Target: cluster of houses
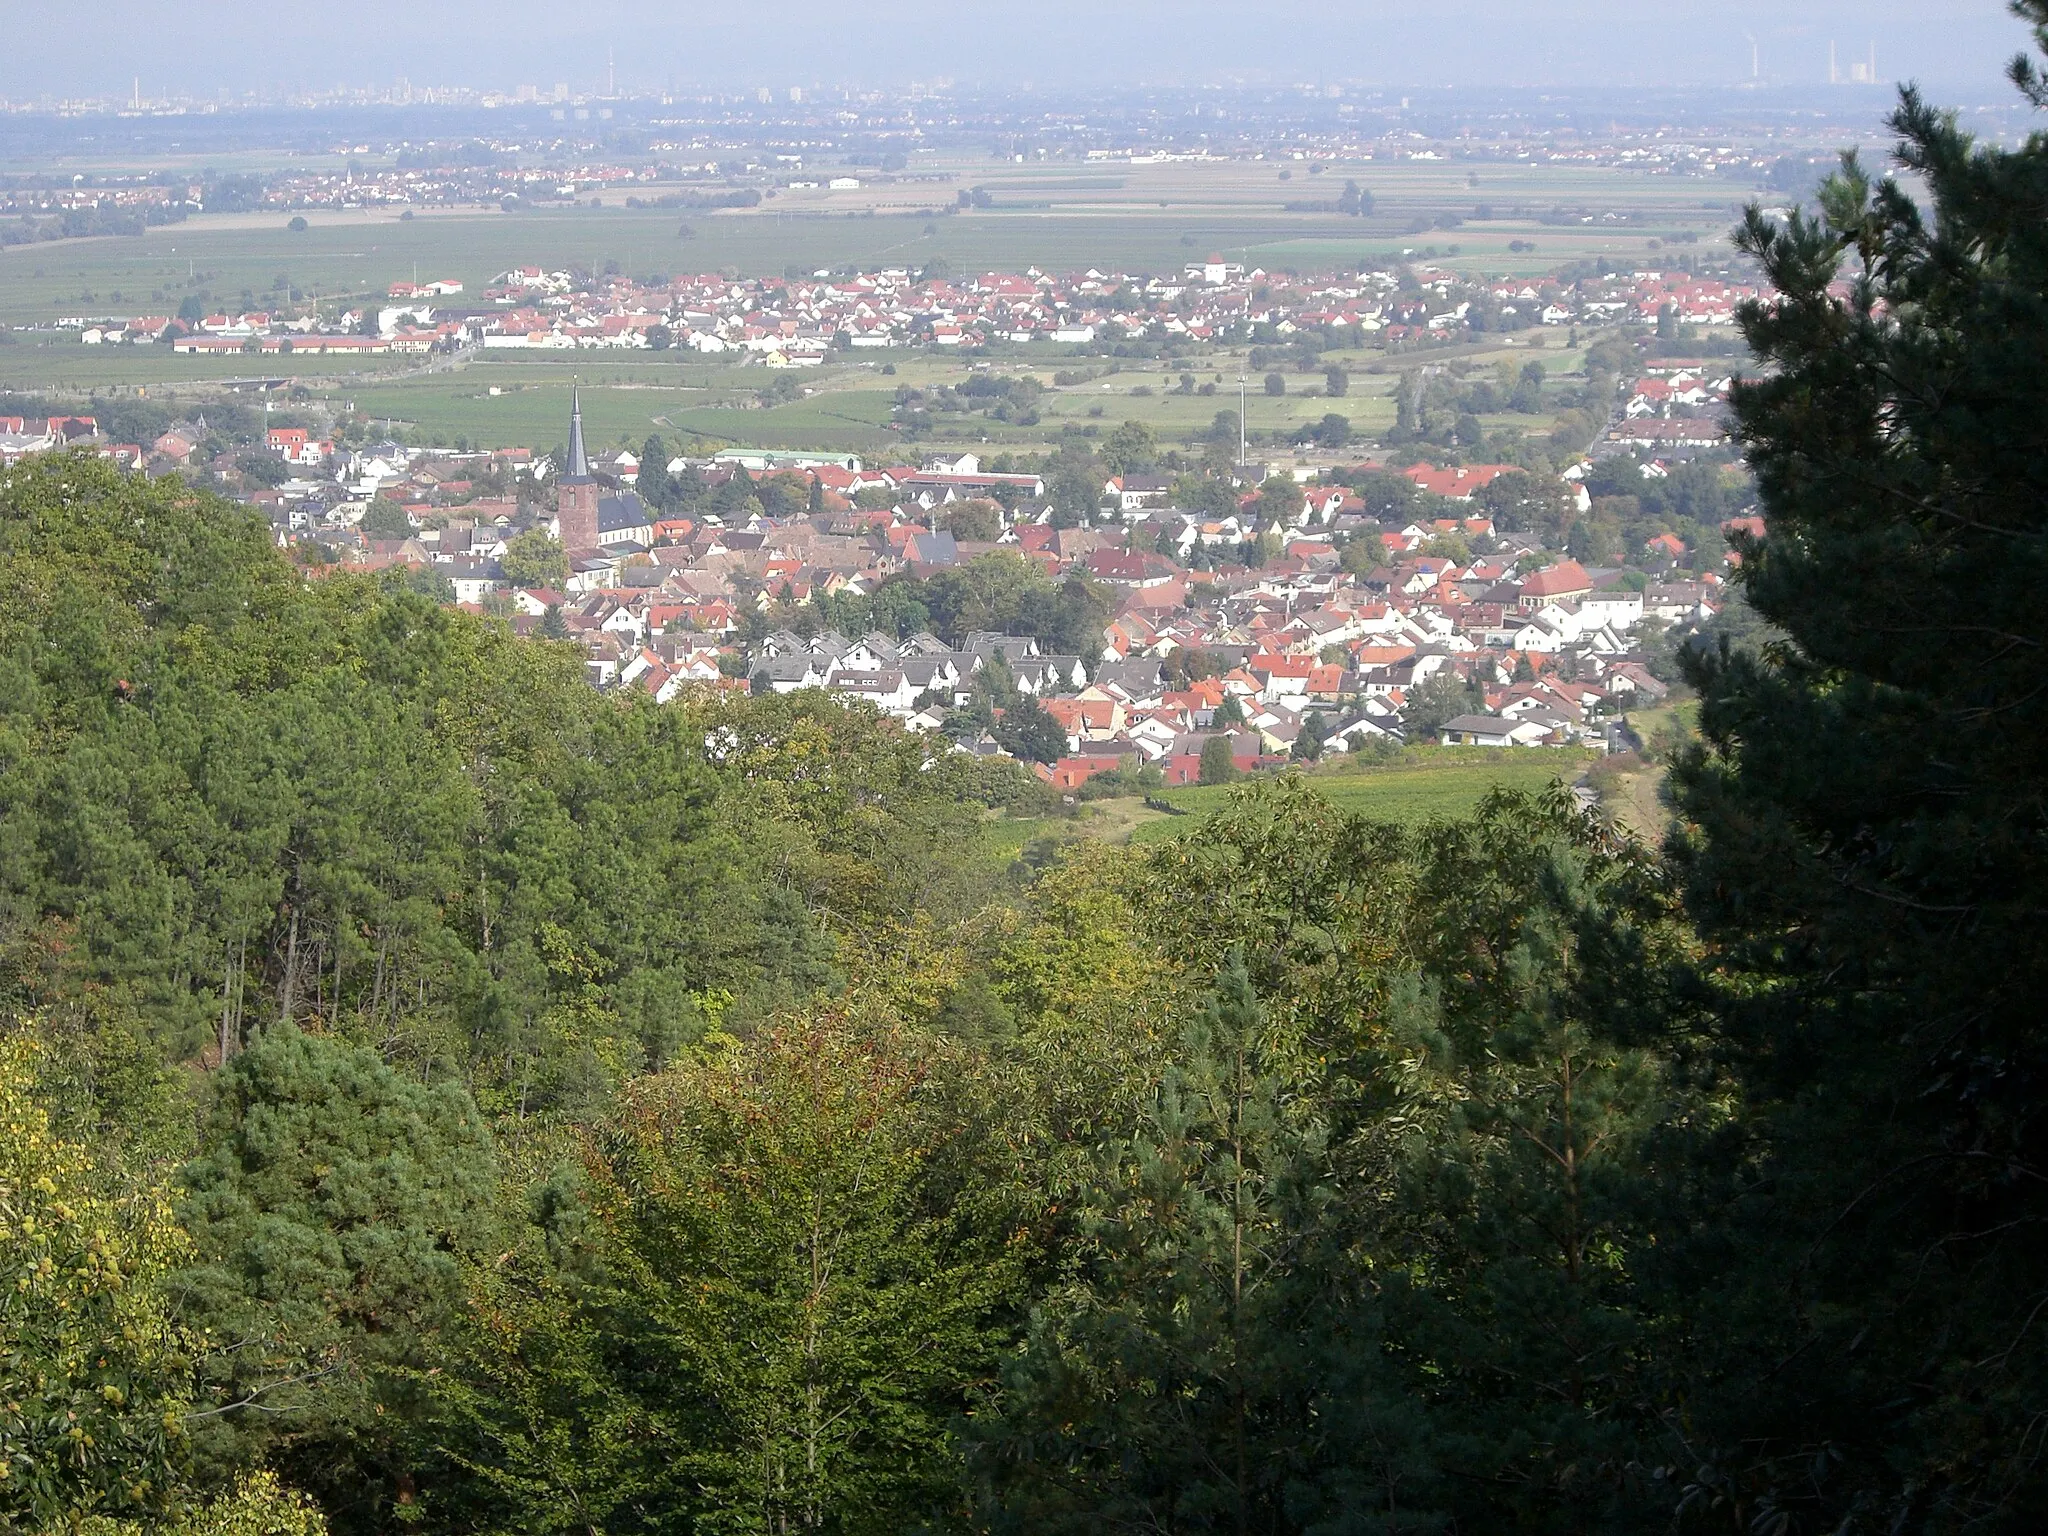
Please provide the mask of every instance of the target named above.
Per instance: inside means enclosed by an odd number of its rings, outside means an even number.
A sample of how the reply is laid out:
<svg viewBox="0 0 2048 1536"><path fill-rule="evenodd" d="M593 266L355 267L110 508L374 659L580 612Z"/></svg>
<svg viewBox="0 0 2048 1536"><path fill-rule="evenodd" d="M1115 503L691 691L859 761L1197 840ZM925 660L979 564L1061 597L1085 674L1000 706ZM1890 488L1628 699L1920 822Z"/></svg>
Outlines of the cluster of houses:
<svg viewBox="0 0 2048 1536"><path fill-rule="evenodd" d="M1035 269L956 279L895 267L848 275L821 272L808 278L683 275L650 285L622 275L596 278L535 265L498 273L472 305L459 278L390 283L385 302L323 315L308 301L286 312L219 313L194 322L165 315L60 319L88 345L166 343L179 353L368 356L476 346L492 350L681 349L780 366L818 365L835 351L907 347L961 348L1040 341L1085 348L1144 340L1228 341L1334 331L1391 342L1454 338L1475 328L1583 326L1657 318L1669 308L1688 324L1727 326L1755 287L1657 271L1578 279L1474 279L1430 266L1293 276L1209 258L1165 278L1094 269L1059 276Z"/></svg>
<svg viewBox="0 0 2048 1536"><path fill-rule="evenodd" d="M1733 378L1725 363L1673 360L1654 365L1630 386L1618 417L1599 440L1607 447L1655 456L1688 457L1701 451L1725 448L1730 440L1725 424Z"/></svg>
<svg viewBox="0 0 2048 1536"><path fill-rule="evenodd" d="M87 415L53 416L43 417L0 416L0 465L10 465L27 456L77 446L101 447L97 418ZM139 462L142 450L134 445L126 445L129 463Z"/></svg>
<svg viewBox="0 0 2048 1536"><path fill-rule="evenodd" d="M989 472L972 454L873 468L854 456L734 451L666 466L714 488L742 473L787 477L796 515L663 515L633 492L641 465L626 451L588 458L572 418L570 465L554 484L533 475L527 451L429 452L388 444L347 453L300 427L271 427L264 446L295 475L244 497L269 515L281 546L315 542L342 563L309 569L412 567L444 578L455 601L580 644L593 686L641 688L664 700L691 685L788 692L812 687L878 708L916 730L940 730L999 662L1008 692L1037 699L1065 733L1067 752L1038 771L1062 789L1127 763L1155 764L1171 783L1196 776L1203 740L1227 729L1235 756L1248 763L1292 752L1306 730L1337 749L1411 734L1415 691L1448 676L1480 707L1434 726L1440 741L1488 746L1604 743L1620 711L1661 695L1642 626L1700 623L1722 603L1719 578L1662 581L1541 559L1532 537L1499 532L1474 499L1507 465L1407 466L1430 512L1398 526L1376 522L1346 484L1308 482L1282 515L1252 492L1235 516L1200 517L1171 508L1134 476L1106 481L1099 527L1054 528L1036 476ZM1014 555L1055 580L1080 576L1109 598L1104 623L1070 654L1046 655L1031 637L977 633L950 647L933 637L762 629L775 616L818 612L811 599L870 596L891 581L919 580L993 554ZM118 459L189 461L205 428L173 429L145 449L101 443L91 417L0 418L0 457L82 443ZM537 524L556 534L569 556L560 585L519 585L504 569L511 539ZM1201 559L1203 551L1260 539L1271 554L1254 566ZM408 532L362 526L370 504L402 508ZM967 502L983 506L975 540L947 526ZM1379 553L1371 562L1343 556L1361 538ZM1446 546L1486 552L1454 559L1427 551ZM1000 752L993 734L962 749Z"/></svg>
<svg viewBox="0 0 2048 1536"><path fill-rule="evenodd" d="M1179 338L1206 341L1258 332L1280 340L1307 330L1338 329L1397 340L1450 336L1477 325L1562 326L1656 317L1667 303L1679 302L1685 324L1732 325L1735 306L1757 289L1656 271L1578 280L1474 280L1430 266L1294 277L1211 257L1169 277L1142 277L1118 271L991 273L964 279L922 277L906 267L801 279L682 276L654 288L620 277L592 285L564 271L522 266L498 275L484 294L501 312L468 317L472 333L486 348L685 347L701 353L751 353L772 364L818 363L835 349L918 346L953 347L1044 341L1073 345Z"/></svg>
<svg viewBox="0 0 2048 1536"><path fill-rule="evenodd" d="M1435 726L1439 741L1490 746L1606 743L1619 712L1662 695L1643 626L1699 623L1721 605L1719 579L1657 581L1538 558L1532 539L1498 533L1471 498L1505 466L1411 466L1404 472L1436 500L1433 516L1381 526L1344 485L1303 484L1298 504L1266 530L1247 507L1237 519L1199 520L1169 508L1137 506L1091 528L1058 529L1026 500L1010 512L989 498L997 536L974 541L946 530L949 513L1002 487L973 455L877 469L835 454L779 465L761 453L759 472L790 476L800 515L663 516L643 506L626 481L639 471L627 453L589 461L572 426L572 463L554 491L560 509L549 525L571 554L560 586L519 586L503 568L509 541L535 514L515 499L437 504L457 468L424 455L379 486L419 523L409 538L330 530L317 535L358 567L418 566L447 578L457 600L581 645L592 685L672 697L687 687L816 690L872 706L918 730L949 729L992 665L1002 665L1005 691L1037 700L1064 732L1066 753L1037 770L1062 789L1119 766L1152 764L1174 783L1197 776L1202 742L1224 732L1245 765L1291 753L1306 730L1333 750L1410 734L1414 692L1440 677L1455 679L1479 708ZM992 554L1012 554L1055 580L1081 576L1109 598L1104 625L1071 654L1046 654L1031 636L973 634L950 646L931 636L763 628L778 615L817 614L811 599L869 596L891 581L917 581ZM1268 531L1279 552L1256 566L1191 567L1185 560L1207 541ZM745 450L726 460L676 462L713 483L745 469ZM1447 533L1489 553L1457 561L1423 552ZM1384 557L1368 567L1341 552L1359 538L1375 537ZM891 506L856 507L853 491L886 487ZM964 751L1001 752L993 734L960 743Z"/></svg>

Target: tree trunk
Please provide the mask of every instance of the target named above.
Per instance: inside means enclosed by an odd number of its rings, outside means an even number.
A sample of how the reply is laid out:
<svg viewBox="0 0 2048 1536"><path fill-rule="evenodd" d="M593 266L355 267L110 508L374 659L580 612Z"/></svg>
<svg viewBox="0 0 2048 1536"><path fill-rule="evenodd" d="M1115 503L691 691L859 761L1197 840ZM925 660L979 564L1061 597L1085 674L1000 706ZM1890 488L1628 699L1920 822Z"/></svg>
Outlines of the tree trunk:
<svg viewBox="0 0 2048 1536"><path fill-rule="evenodd" d="M383 997L388 939L380 926L377 936L377 946L372 998L370 1003L369 1016L373 1028L378 1023Z"/></svg>
<svg viewBox="0 0 2048 1536"><path fill-rule="evenodd" d="M343 935L347 920L345 912L336 926L334 935L335 949L332 985L333 989L329 1012L329 1032L337 1032L338 1028L342 994L344 955Z"/></svg>
<svg viewBox="0 0 2048 1536"><path fill-rule="evenodd" d="M298 941L299 913L294 906L289 927L287 952L280 1001L280 1022L289 1025L293 1020L295 1010L298 960Z"/></svg>
<svg viewBox="0 0 2048 1536"><path fill-rule="evenodd" d="M232 1054L232 1038L234 1023L234 996L235 974L234 944L231 940L226 947L219 1031L219 1065L225 1068Z"/></svg>

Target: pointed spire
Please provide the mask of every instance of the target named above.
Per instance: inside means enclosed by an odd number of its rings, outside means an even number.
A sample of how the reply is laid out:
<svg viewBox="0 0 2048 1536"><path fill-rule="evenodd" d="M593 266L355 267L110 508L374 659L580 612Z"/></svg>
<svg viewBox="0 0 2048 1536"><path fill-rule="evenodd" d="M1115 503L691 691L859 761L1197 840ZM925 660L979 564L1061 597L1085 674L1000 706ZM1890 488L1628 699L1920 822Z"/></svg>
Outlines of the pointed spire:
<svg viewBox="0 0 2048 1536"><path fill-rule="evenodd" d="M579 478L588 478L590 473L585 450L580 409L580 392L572 385L572 413L568 451L567 476Z"/></svg>

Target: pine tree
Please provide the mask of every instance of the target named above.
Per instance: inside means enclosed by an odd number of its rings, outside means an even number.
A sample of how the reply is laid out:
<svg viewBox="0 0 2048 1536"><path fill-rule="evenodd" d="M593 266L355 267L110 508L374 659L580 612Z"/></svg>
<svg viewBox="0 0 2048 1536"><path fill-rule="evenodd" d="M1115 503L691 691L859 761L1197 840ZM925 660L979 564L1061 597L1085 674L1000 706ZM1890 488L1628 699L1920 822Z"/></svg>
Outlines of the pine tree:
<svg viewBox="0 0 2048 1536"><path fill-rule="evenodd" d="M1420 1424L1381 1361L1371 1289L1336 1241L1338 1187L1326 1131L1304 1077L1311 1067L1266 1017L1240 954L1231 957L1206 1004L1188 1020L1152 1103L1132 1135L1109 1144L1083 1196L1084 1267L1074 1283L1043 1300L997 1397L970 1425L990 1520L999 1532L1286 1532L1304 1529L1324 1496L1359 1530L1409 1528L1375 1518L1414 1450Z"/></svg>
<svg viewBox="0 0 2048 1536"><path fill-rule="evenodd" d="M279 1023L222 1069L204 1153L183 1169L180 1213L198 1252L178 1282L186 1317L209 1332L204 1378L211 1392L201 1449L239 1459L259 1452L359 1514L394 1497L416 1448L405 1443L420 1397L412 1374L425 1366L428 1340L461 1304L460 1258L481 1246L492 1216L496 1170L491 1138L469 1096L452 1083L431 1089L400 1077L368 1051Z"/></svg>
<svg viewBox="0 0 2048 1536"><path fill-rule="evenodd" d="M666 510L676 498L676 492L668 472L668 449L659 435L650 435L644 443L640 454L635 491L647 505L658 510Z"/></svg>
<svg viewBox="0 0 2048 1536"><path fill-rule="evenodd" d="M1766 535L1742 544L1742 596L1784 638L1755 652L1724 647L1692 658L1705 743L1675 775L1689 827L1673 850L1727 986L1725 1055L1737 1071L1755 1132L1738 1160L1720 1164L1732 1220L1691 1247L1701 1283L1695 1326L1710 1364L1695 1382L1687 1462L1707 1462L1715 1495L1757 1519L1779 1511L1813 1529L2030 1529L2048 1520L2048 1481L2031 1449L2048 1400L2048 1039L2040 1027L2048 985L2048 646L2048 506L2040 492L2040 456L2048 437L2048 138L2037 132L2012 150L1977 144L1908 88L1891 120L1901 167L1923 180L1931 216L1894 180L1874 183L1852 156L1821 192L1819 213L1775 226L1753 210L1741 237L1779 293L1741 316L1747 340L1769 369L1736 390L1735 417L1759 483ZM2010 73L2037 107L2048 107L2048 82L2021 59ZM2048 2L2015 3L2048 50Z"/></svg>

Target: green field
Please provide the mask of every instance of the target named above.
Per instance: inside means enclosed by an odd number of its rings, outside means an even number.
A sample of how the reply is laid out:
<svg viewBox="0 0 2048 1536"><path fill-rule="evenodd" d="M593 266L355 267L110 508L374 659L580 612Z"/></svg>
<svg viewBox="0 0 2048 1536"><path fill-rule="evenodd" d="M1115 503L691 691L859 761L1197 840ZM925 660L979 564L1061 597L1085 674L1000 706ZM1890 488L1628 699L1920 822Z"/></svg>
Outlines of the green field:
<svg viewBox="0 0 2048 1536"><path fill-rule="evenodd" d="M349 392L363 409L437 433L493 443L530 443L565 419L572 379L585 389L587 428L609 441L622 431L636 444L652 430L672 439L685 432L760 446L874 451L903 443L889 425L895 386L960 381L965 371L959 362L939 361L884 379L873 364L815 369L799 375L809 397L764 410L755 406L756 394L773 377L758 370L683 366L632 377L603 362L588 371L558 360L512 368L484 362L459 374L386 385L366 384ZM1069 423L1108 430L1127 420L1141 421L1167 442L1194 437L1210 426L1218 410L1238 408L1234 382L1212 396L1178 395L1175 372L1132 372L1082 386L1047 391L1037 428L1010 427L979 416L944 418L947 439L1029 447L1046 446ZM1380 430L1393 422L1392 379L1356 379L1351 395L1333 401L1320 397L1320 378L1293 381L1296 392L1281 400L1255 392L1247 400L1251 431L1288 431L1332 411L1343 413L1363 434ZM996 363L995 368L1050 376L1051 370ZM487 388L499 380L508 393L491 398ZM1197 376L1213 381L1214 368Z"/></svg>
<svg viewBox="0 0 2048 1536"><path fill-rule="evenodd" d="M393 359L384 372L337 378L304 371L318 399L334 407L352 407L441 443L547 446L562 434L572 386L581 386L591 442L641 444L651 432L677 443L692 435L728 443L877 453L907 446L890 422L893 394L900 385L927 389L966 377L966 360L927 354L899 356L886 376L881 360L837 361L793 375L805 397L762 409L759 394L776 376L768 371L681 353L486 353L448 372L421 373L418 359ZM1054 355L1034 348L988 362L993 371L1031 374L1047 385L1036 427L1005 425L977 415L941 416L933 441L1043 449L1070 426L1106 432L1126 420L1144 423L1165 443L1188 441L1207 431L1219 410L1236 411L1242 352L1159 364L1127 362L1084 383L1055 387L1051 379L1060 368L1107 369L1106 361ZM1392 424L1397 373L1365 373L1371 353L1349 356L1355 368L1347 395L1326 399L1320 372L1286 374L1287 395L1267 396L1255 375L1244 404L1252 433L1287 434L1332 412L1346 416L1357 435L1370 437ZM0 349L0 388L67 382L55 369L38 376L37 361L105 353L134 369L125 377L78 376L70 387L83 390L146 384L157 397L207 396L210 381L178 377L160 349L44 348L25 343ZM1580 356L1562 349L1532 352L1528 342L1560 339L1536 334L1466 354L1481 366L1539 356L1557 379L1566 378ZM1500 416L1484 424L1541 434L1552 425L1548 417ZM1183 370L1216 389L1212 395L1178 393ZM237 377L228 363L219 363L216 378Z"/></svg>
<svg viewBox="0 0 2048 1536"><path fill-rule="evenodd" d="M379 291L399 277L460 277L468 288L457 304L475 306L488 279L514 264L618 266L638 278L717 270L745 274L947 260L954 271L1109 268L1170 273L1213 250L1249 263L1314 270L1432 249L1443 264L1494 272L1540 272L1592 254L1652 262L1655 242L1676 240L1691 255L1716 249L1746 186L1608 168L1403 162L1336 164L1317 177L1298 164L1045 165L920 156L912 177L841 192L784 189L758 209L703 213L616 206L491 210L310 212L307 231L289 232L284 215L203 217L148 233L0 249L0 327L81 314L169 313L191 294L218 308L267 307L292 290L337 298ZM866 353L796 375L807 397L760 410L767 371L683 353L492 353L430 372L421 358L186 358L159 347L97 347L17 329L0 343L0 389L83 398L134 391L202 404L232 380L304 378L318 408L363 410L432 444L549 445L560 438L571 384L584 386L588 429L598 441L640 443L648 436L875 453L903 446L889 419L894 389L960 381L965 360L921 354ZM1134 419L1171 444L1198 438L1222 410L1236 410L1243 350L1155 365L1076 359L1067 347L995 347L988 367L1050 379L1063 366L1097 373L1088 383L1048 389L1032 428L941 415L931 442L1043 448L1067 428L1104 431ZM1334 411L1368 439L1392 425L1395 375L1368 373L1379 353L1331 354L1353 368L1349 393L1324 399L1320 373L1287 374L1287 394L1269 398L1254 374L1245 410L1250 431L1284 437ZM1558 336L1535 333L1465 356L1522 363L1534 344L1555 378L1577 366ZM1375 192L1371 219L1283 211L1284 201L1335 198L1348 178ZM994 207L941 213L963 187L986 188ZM1500 417L1483 424L1545 434L1547 418ZM1411 235L1416 221L1454 212L1468 223ZM1183 368L1214 393L1178 393ZM1560 208L1593 223L1539 223ZM1535 242L1535 251L1507 252L1510 239Z"/></svg>
<svg viewBox="0 0 2048 1536"><path fill-rule="evenodd" d="M1431 247L1450 265L1536 273L1596 252L1640 259L1655 241L1683 240L1687 250L1717 246L1752 187L1733 181L1654 176L1623 168L1356 162L1317 175L1267 162L1058 168L922 156L914 178L844 192L779 190L758 209L714 212L581 206L430 211L309 211L307 231L289 232L286 215L202 216L135 237L109 237L8 248L0 257L0 324L23 325L82 310L174 309L185 293L203 290L219 303L251 306L290 288L328 296L379 292L395 278L457 276L474 296L492 276L516 264L619 266L634 276L718 271L777 275L790 268L919 265L941 256L958 271L1108 267L1166 273L1213 251L1253 264L1309 270ZM1349 178L1376 194L1372 218L1284 211L1286 201L1334 199ZM957 190L983 186L995 207L948 212ZM1468 221L1458 229L1413 231L1413 224L1451 213ZM1541 217L1562 208L1572 222L1541 224ZM1534 241L1534 252L1508 253L1510 240Z"/></svg>
<svg viewBox="0 0 2048 1536"><path fill-rule="evenodd" d="M1411 748L1391 765L1354 765L1345 759L1301 772L1309 784L1341 810L1372 819L1410 825L1469 814L1494 787L1536 793L1560 779L1575 780L1591 759L1580 751ZM1232 786L1199 786L1166 791L1161 797L1187 814L1176 816L1146 808L1137 800L1083 802L1074 816L1002 819L991 824L990 839L999 852L1017 853L1037 838L1094 839L1149 845L1198 832L1204 821L1229 801Z"/></svg>
<svg viewBox="0 0 2048 1536"><path fill-rule="evenodd" d="M1423 749L1412 749L1398 765L1355 767L1342 761L1306 775L1314 788L1345 812L1378 820L1407 824L1467 814L1495 787L1537 792L1562 777L1574 779L1587 763L1586 754L1542 749ZM1224 805L1232 790L1227 786L1196 787L1167 791L1163 798L1189 814L1182 817L1163 816L1133 830L1132 841L1149 844L1181 834Z"/></svg>

